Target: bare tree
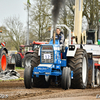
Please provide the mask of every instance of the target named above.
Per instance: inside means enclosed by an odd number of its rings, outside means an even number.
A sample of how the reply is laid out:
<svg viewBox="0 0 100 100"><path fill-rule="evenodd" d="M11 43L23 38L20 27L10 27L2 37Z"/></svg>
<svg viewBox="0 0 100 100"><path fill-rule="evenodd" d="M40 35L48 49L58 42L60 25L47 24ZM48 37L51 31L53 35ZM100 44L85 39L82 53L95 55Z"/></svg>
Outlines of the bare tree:
<svg viewBox="0 0 100 100"><path fill-rule="evenodd" d="M84 12L83 10L83 15L86 16L87 21L89 26L89 29L95 29L97 27L99 23L98 24L100 17L100 1L98 0L84 0L84 7L83 5L84 9L83 7Z"/></svg>
<svg viewBox="0 0 100 100"><path fill-rule="evenodd" d="M3 37L8 40L9 40L9 47L11 44L14 48L15 47L16 50L18 50L20 45L24 43L25 41L25 34L22 22L19 20L19 17L12 17L14 18L8 17L10 18L6 18L4 21L4 29L5 27L4 32L6 32L2 34L4 35L1 37Z"/></svg>
<svg viewBox="0 0 100 100"><path fill-rule="evenodd" d="M58 22L60 24L64 24L68 26L73 32L74 28L74 11L73 7L75 4L75 0L65 0L65 2L60 12L60 14ZM63 27L65 37L67 37L67 30L64 28Z"/></svg>
<svg viewBox="0 0 100 100"><path fill-rule="evenodd" d="M89 27L87 28L92 29L96 29L98 27L100 16L100 0L83 0L83 16L87 17L86 18L85 23L87 23ZM70 29L73 30L74 26L73 28L74 24L74 11L73 7L75 4L75 0L66 0L65 3L65 5L62 11L63 11L63 13L61 17L60 18L60 23L63 23L72 28ZM71 23L68 23L69 22Z"/></svg>
<svg viewBox="0 0 100 100"><path fill-rule="evenodd" d="M51 24L51 9L50 11L51 5L50 6L51 2L52 1L46 0L36 0L35 2L35 6L34 4L33 6L30 13L31 13L30 16L30 29L32 34L33 32L33 36L35 36L36 37L37 35L37 40L45 40L46 37L48 33L47 33L49 25Z"/></svg>
<svg viewBox="0 0 100 100"><path fill-rule="evenodd" d="M6 43L6 46L9 49L11 48L12 45L12 42L10 43L10 40L9 37L6 37L7 32L8 33L8 31L5 26L0 26L0 30L2 30L2 33L0 33L0 44L1 42L5 42ZM10 44L10 45L9 45Z"/></svg>

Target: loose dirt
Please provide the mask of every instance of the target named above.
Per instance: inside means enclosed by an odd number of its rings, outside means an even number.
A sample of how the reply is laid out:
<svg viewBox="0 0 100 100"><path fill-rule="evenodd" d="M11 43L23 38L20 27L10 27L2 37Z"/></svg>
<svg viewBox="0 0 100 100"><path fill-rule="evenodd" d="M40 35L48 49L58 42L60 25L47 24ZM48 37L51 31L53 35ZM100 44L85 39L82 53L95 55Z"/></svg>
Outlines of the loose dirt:
<svg viewBox="0 0 100 100"><path fill-rule="evenodd" d="M96 88L82 89L74 89L64 90L60 87L54 87L50 86L49 88L37 88L33 87L32 89L25 89L24 85L24 81L3 81L5 82L0 82L0 94L7 95L8 95L8 98L5 98L5 100L44 100L42 99L47 100L55 100L53 99L60 100L97 100L96 97L97 93L98 94L100 95L100 87ZM18 71L21 75L22 78L23 76L24 71ZM3 100L2 98L1 100Z"/></svg>

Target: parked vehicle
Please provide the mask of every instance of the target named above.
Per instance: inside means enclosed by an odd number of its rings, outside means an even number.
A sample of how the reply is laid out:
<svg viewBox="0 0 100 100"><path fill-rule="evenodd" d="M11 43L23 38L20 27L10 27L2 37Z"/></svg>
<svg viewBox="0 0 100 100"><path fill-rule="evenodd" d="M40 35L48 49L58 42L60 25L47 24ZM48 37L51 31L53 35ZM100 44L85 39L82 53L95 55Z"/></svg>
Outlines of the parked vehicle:
<svg viewBox="0 0 100 100"><path fill-rule="evenodd" d="M35 48L39 48L40 45L45 43L47 42L37 42L33 41L30 45L21 45L19 48L19 52L16 53L18 54L12 54L11 59L11 63L15 63L16 65L16 66L20 67L24 67L28 65L30 65L31 58Z"/></svg>

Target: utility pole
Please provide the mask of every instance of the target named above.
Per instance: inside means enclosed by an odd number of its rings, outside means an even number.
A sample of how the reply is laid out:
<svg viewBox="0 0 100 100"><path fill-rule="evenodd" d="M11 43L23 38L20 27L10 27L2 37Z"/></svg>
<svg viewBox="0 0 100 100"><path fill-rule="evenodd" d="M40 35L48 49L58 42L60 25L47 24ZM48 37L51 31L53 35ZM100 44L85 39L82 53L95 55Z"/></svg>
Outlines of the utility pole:
<svg viewBox="0 0 100 100"><path fill-rule="evenodd" d="M27 1L27 36L26 34L27 41L27 45L29 45L29 3Z"/></svg>
<svg viewBox="0 0 100 100"><path fill-rule="evenodd" d="M74 33L77 38L77 43L80 44L81 44L81 37L82 23L82 14L83 4L83 0L75 0L75 11L74 24Z"/></svg>
<svg viewBox="0 0 100 100"><path fill-rule="evenodd" d="M26 37L27 41L27 45L29 45L29 12L30 2L31 1L27 0L27 32Z"/></svg>
<svg viewBox="0 0 100 100"><path fill-rule="evenodd" d="M67 24L66 21L67 23L66 18L67 14L65 6L66 5L66 1L64 1L64 24ZM65 27L64 29L64 33L65 39L67 36L67 31Z"/></svg>

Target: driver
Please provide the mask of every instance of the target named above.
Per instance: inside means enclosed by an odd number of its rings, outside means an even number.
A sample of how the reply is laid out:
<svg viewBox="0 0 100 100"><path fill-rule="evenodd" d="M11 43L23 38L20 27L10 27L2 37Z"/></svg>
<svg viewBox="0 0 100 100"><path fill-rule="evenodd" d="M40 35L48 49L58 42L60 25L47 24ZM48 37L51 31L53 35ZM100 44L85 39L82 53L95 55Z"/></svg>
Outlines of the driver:
<svg viewBox="0 0 100 100"><path fill-rule="evenodd" d="M64 40L64 36L63 32L61 32L60 28L57 28L56 31L56 38L58 38L61 46L63 46L64 42L65 38Z"/></svg>

